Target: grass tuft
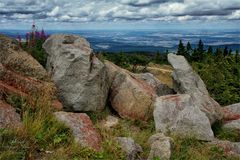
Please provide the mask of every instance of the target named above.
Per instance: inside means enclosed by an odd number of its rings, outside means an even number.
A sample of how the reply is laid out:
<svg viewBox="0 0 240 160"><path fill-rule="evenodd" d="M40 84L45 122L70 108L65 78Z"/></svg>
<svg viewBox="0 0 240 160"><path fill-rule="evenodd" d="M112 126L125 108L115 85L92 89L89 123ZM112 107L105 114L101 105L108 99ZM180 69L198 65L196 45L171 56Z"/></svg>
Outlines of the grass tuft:
<svg viewBox="0 0 240 160"><path fill-rule="evenodd" d="M221 126L223 126L223 122L219 121L217 122L215 122L212 127L214 133L216 138L223 140L227 140L232 142L236 142L240 141L240 132L238 130L230 129L226 129Z"/></svg>
<svg viewBox="0 0 240 160"><path fill-rule="evenodd" d="M178 137L174 137L175 146L174 149L173 154L171 158L173 160L188 160L192 159L197 160L236 160L239 158L228 155L226 155L223 150L223 149L211 144L191 138L188 138L182 139Z"/></svg>

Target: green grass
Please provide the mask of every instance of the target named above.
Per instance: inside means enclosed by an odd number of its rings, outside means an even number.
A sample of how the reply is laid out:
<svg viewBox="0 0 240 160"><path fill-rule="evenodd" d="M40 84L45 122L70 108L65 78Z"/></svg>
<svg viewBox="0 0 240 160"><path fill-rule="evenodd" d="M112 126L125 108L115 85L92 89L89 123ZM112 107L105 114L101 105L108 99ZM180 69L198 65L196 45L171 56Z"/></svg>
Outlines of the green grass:
<svg viewBox="0 0 240 160"><path fill-rule="evenodd" d="M53 110L51 106L51 101L46 94L32 96L30 99L15 96L11 96L7 98L7 102L16 107L17 111L21 116L24 126L18 130L11 130L9 129L1 130L0 135L0 160L30 159L34 159L39 156L43 159L50 160L59 160L57 159L65 160L74 159L72 160L93 159L91 160L100 159L124 159L124 155L112 136L101 131L102 139L102 150L99 152L93 150L89 148L83 147L75 143L70 129L66 127L63 123L57 121L53 115ZM105 114L97 114L91 113L90 116L97 123L100 119L104 119L110 111L106 111ZM52 151L52 154L47 154L46 151Z"/></svg>
<svg viewBox="0 0 240 160"><path fill-rule="evenodd" d="M150 147L148 143L147 142L149 137L155 132L153 120L146 122L137 121L122 119L120 117L119 122L120 123L116 126L110 129L106 129L102 127L101 128L100 120L96 125L102 135L107 141L104 142L103 146L107 145L107 149L111 149L112 145L115 144L116 144L115 137L130 137L134 139L136 143L138 143L143 149L143 154L142 152L139 156L142 158L147 158L148 155L150 151ZM115 147L119 149L119 146L115 146Z"/></svg>
<svg viewBox="0 0 240 160"><path fill-rule="evenodd" d="M24 159L26 156L28 152L29 148L29 144L25 139L24 135L19 135L13 130L0 129L0 160L13 160Z"/></svg>
<svg viewBox="0 0 240 160"><path fill-rule="evenodd" d="M45 97L39 96L35 96L38 98L30 99L15 96L7 97L7 102L11 104L12 106L16 107L17 112L21 115L21 118L23 123L23 127L15 131L7 130L2 131L1 134L2 139L1 144L2 147L0 157L4 157L13 155L22 156L26 159L30 158L38 152L42 152L46 150L53 150L58 147L71 142L73 139L70 129L68 128L62 123L56 120L52 113L53 111L50 104L50 100ZM20 144L24 144L24 147L19 147Z"/></svg>
<svg viewBox="0 0 240 160"><path fill-rule="evenodd" d="M223 126L223 122L219 121L220 122L216 122L212 127L213 130L216 138L223 140L227 140L229 141L236 142L240 141L240 134L238 130L230 129L226 129L221 126Z"/></svg>
<svg viewBox="0 0 240 160"><path fill-rule="evenodd" d="M224 153L223 149L211 144L201 141L196 140L191 138L181 139L177 137L174 138L175 145L172 157L171 156L171 160L236 160L240 158L238 156L238 158L233 156L227 155Z"/></svg>
<svg viewBox="0 0 240 160"><path fill-rule="evenodd" d="M150 146L147 142L149 137L155 133L154 123L153 119L147 122L128 120L119 118L119 124L111 129L104 128L101 123L107 116L113 114L111 110L108 106L102 113L95 113L89 112L88 114L92 120L94 125L98 130L102 138L102 150L98 152L91 149L83 147L73 141L74 139L70 130L62 123L56 120L53 115L54 110L52 109L49 97L45 92L40 95L32 96L36 98L24 98L12 96L7 98L7 102L16 107L17 111L21 116L24 126L24 127L17 130L5 129L0 130L0 160L10 160L35 159L37 156L44 160L59 160L57 159L66 160L102 160L124 160L125 156L120 147L117 143L115 137L132 137L135 141L137 143L143 147L143 153L138 154L139 158L147 159L150 150ZM171 160L187 160L191 159L198 160L237 160L237 159L224 153L222 149L208 143L190 138L186 139L182 139L173 136L175 144ZM216 123L213 128L216 136L218 138L235 141L240 136L234 133L236 132L228 132L221 128L222 124L220 123ZM46 151L51 151L52 153L46 153Z"/></svg>

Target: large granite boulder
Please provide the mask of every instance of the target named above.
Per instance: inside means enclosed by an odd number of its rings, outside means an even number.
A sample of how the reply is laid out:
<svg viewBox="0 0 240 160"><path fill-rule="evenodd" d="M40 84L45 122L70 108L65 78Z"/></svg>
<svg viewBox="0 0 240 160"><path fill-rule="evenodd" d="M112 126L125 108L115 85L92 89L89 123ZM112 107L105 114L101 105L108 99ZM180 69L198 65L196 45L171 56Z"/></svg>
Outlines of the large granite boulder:
<svg viewBox="0 0 240 160"><path fill-rule="evenodd" d="M43 49L44 48L48 54L47 65L47 69L52 75L53 80L57 86L59 93L59 97L64 106L67 110L78 111L99 111L104 109L108 93L108 84L105 65L93 54L89 43L83 38L79 36L73 35L68 35L60 34L58 35L53 35L48 38L43 45Z"/></svg>
<svg viewBox="0 0 240 160"><path fill-rule="evenodd" d="M107 68L108 73L109 81L111 85L110 90L110 100L112 108L117 111L120 116L124 118L135 119L146 121L151 117L152 117L153 106L153 102L156 95L156 93L154 89L144 81L137 78L133 75L129 71L122 69L119 67L110 62L106 61L105 64Z"/></svg>
<svg viewBox="0 0 240 160"><path fill-rule="evenodd" d="M148 160L156 159L158 158L162 160L170 160L172 154L174 143L173 139L169 137L167 137L163 134L162 133L158 133L153 135L149 138L148 142L151 147L150 154L149 152Z"/></svg>
<svg viewBox="0 0 240 160"><path fill-rule="evenodd" d="M76 141L81 145L85 147L89 147L96 150L100 150L101 148L101 136L93 126L91 119L84 113L77 113L65 112L61 111L59 112L55 112L54 114L57 119L58 120L62 122L72 130L74 136Z"/></svg>
<svg viewBox="0 0 240 160"><path fill-rule="evenodd" d="M210 141L214 139L214 135L212 129L211 130L211 125L207 117L198 107L194 105L193 101L190 95L186 94L182 94L178 95L170 95L158 97L154 105L155 109L154 110L154 115L155 127L158 132L161 132L166 134L171 133L169 134L177 135L183 137L193 137L199 140L203 140Z"/></svg>
<svg viewBox="0 0 240 160"><path fill-rule="evenodd" d="M8 104L0 100L0 129L5 128L18 128L22 126L23 125L21 121L20 115L17 112L16 114L16 109Z"/></svg>
<svg viewBox="0 0 240 160"><path fill-rule="evenodd" d="M169 63L173 66L174 70L172 75L173 79L173 87L176 92L180 94L189 94L193 100L194 105L200 108L200 110L206 114L212 124L217 120L221 120L223 116L220 105L213 99L210 97L208 92L204 83L198 74L195 73L192 68L187 61L183 56L176 55L171 53L172 54L168 54L168 59Z"/></svg>
<svg viewBox="0 0 240 160"><path fill-rule="evenodd" d="M26 52L21 49L18 45L18 42L14 39L8 37L4 35L0 34L0 63L7 68L21 74L25 76L30 76L30 77L42 80L48 80L48 76L46 70L30 55Z"/></svg>
<svg viewBox="0 0 240 160"><path fill-rule="evenodd" d="M153 75L154 74L148 73L142 73L140 74L135 74L134 76L144 81L149 85L154 88L154 89L156 92L157 96L161 96L170 94L174 94L174 90L169 87L165 84L164 84Z"/></svg>

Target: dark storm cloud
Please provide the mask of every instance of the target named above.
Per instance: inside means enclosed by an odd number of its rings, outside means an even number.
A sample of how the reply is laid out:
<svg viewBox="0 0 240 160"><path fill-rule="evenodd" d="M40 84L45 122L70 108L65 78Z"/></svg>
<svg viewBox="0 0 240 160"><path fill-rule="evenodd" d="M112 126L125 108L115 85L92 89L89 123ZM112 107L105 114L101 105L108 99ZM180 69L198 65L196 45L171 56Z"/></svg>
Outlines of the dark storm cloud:
<svg viewBox="0 0 240 160"><path fill-rule="evenodd" d="M126 0L122 2L124 3L124 4L136 7L140 7L149 6L156 4L159 4L169 2L183 2L183 0L143 0L145 1L139 0L132 0L134 1L130 0Z"/></svg>
<svg viewBox="0 0 240 160"><path fill-rule="evenodd" d="M0 15L12 15L16 13L17 14L35 14L41 12L39 11L24 10L8 10L6 11L0 11Z"/></svg>
<svg viewBox="0 0 240 160"><path fill-rule="evenodd" d="M187 16L185 15L194 16L224 16L228 15L232 13L232 11L226 10L210 10L204 11L200 10L202 11L193 11L187 12L180 14L174 14L174 16Z"/></svg>

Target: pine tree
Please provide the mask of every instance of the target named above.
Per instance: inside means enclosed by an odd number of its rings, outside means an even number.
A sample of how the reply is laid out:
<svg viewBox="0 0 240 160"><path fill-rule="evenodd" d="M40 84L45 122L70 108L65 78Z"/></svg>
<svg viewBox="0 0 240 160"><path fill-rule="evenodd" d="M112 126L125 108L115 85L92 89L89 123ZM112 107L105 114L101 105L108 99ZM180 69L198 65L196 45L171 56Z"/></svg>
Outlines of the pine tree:
<svg viewBox="0 0 240 160"><path fill-rule="evenodd" d="M199 61L202 61L203 59L204 49L204 45L201 39L200 38L198 45L197 51L198 53L197 52L198 56Z"/></svg>
<svg viewBox="0 0 240 160"><path fill-rule="evenodd" d="M228 47L226 45L224 49L223 56L226 57L227 56L229 52L228 51Z"/></svg>
<svg viewBox="0 0 240 160"><path fill-rule="evenodd" d="M161 63L161 59L160 52L158 50L155 57L155 63Z"/></svg>
<svg viewBox="0 0 240 160"><path fill-rule="evenodd" d="M196 50L195 48L194 51L192 55L192 60L194 61L198 61L199 62L203 61L204 57L204 45L201 39L200 39Z"/></svg>
<svg viewBox="0 0 240 160"><path fill-rule="evenodd" d="M221 58L220 59L223 57L223 53L221 48L217 48L215 52L215 55L217 59Z"/></svg>
<svg viewBox="0 0 240 160"><path fill-rule="evenodd" d="M190 43L191 42L188 42L186 48L186 55L185 55L188 61L192 60L191 59L192 51L192 47Z"/></svg>
<svg viewBox="0 0 240 160"><path fill-rule="evenodd" d="M201 56L204 52L204 45L201 39L200 39L198 43L198 47L197 50Z"/></svg>
<svg viewBox="0 0 240 160"><path fill-rule="evenodd" d="M177 55L183 55L184 57L185 53L185 47L183 43L182 44L182 40L180 40L179 43L178 48Z"/></svg>
<svg viewBox="0 0 240 160"><path fill-rule="evenodd" d="M232 49L229 49L228 55L231 55L232 53Z"/></svg>
<svg viewBox="0 0 240 160"><path fill-rule="evenodd" d="M239 50L237 48L235 55L235 60L237 64L239 61Z"/></svg>
<svg viewBox="0 0 240 160"><path fill-rule="evenodd" d="M207 53L210 55L214 54L213 53L213 49L212 46L209 46L208 49Z"/></svg>
<svg viewBox="0 0 240 160"><path fill-rule="evenodd" d="M192 47L189 41L187 44L187 51L191 51L192 49Z"/></svg>

